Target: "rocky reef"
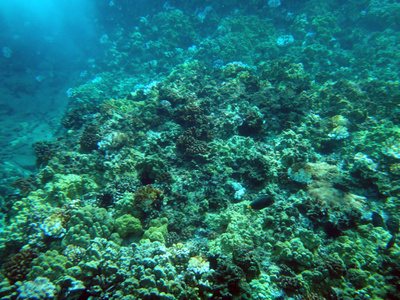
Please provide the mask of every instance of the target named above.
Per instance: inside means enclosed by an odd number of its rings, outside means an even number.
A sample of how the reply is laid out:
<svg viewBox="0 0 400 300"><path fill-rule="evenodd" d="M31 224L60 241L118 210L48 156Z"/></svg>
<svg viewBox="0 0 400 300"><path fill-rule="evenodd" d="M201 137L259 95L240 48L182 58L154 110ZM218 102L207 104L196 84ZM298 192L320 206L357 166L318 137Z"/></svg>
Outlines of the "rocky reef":
<svg viewBox="0 0 400 300"><path fill-rule="evenodd" d="M102 64L89 72L87 80L69 90L69 105L61 123L65 129L56 141L35 143L38 171L30 177L16 179L11 193L1 199L3 219L0 234L0 261L2 265L0 295L1 299L400 299L400 249L398 245L400 203L399 52L395 50L400 41L395 10L399 5L392 1L306 1L303 8L291 0L269 5L260 0L245 5L238 1L221 1L226 7L206 1L176 1L168 2L171 6L139 19L137 26L121 35L124 17L105 42L107 54ZM272 201L261 210L252 209L249 204L260 196L268 196ZM133 70L148 78L145 84L131 79ZM123 9L125 1L113 1ZM379 22L379 28L371 28L373 22Z"/></svg>

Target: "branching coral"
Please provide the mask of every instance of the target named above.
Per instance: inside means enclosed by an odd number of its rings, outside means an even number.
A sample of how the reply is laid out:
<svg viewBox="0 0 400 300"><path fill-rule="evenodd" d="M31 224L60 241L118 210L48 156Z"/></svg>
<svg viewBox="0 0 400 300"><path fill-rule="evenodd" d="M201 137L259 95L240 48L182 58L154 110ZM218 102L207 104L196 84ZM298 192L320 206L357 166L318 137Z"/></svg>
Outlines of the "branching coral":
<svg viewBox="0 0 400 300"><path fill-rule="evenodd" d="M32 145L35 149L36 163L38 167L42 167L46 166L51 159L52 158L56 155L57 146L55 143L45 142L37 142Z"/></svg>
<svg viewBox="0 0 400 300"><path fill-rule="evenodd" d="M81 137L79 141L82 151L86 152L90 152L99 148L98 144L100 140L100 138L98 134L99 133L99 129L95 126L86 126L83 131Z"/></svg>
<svg viewBox="0 0 400 300"><path fill-rule="evenodd" d="M186 131L180 136L179 137L177 141L177 144L180 149L184 150L184 152L187 156L192 157L198 155L206 155L208 152L208 147L206 142L198 139L202 136L202 131L194 128L191 128Z"/></svg>

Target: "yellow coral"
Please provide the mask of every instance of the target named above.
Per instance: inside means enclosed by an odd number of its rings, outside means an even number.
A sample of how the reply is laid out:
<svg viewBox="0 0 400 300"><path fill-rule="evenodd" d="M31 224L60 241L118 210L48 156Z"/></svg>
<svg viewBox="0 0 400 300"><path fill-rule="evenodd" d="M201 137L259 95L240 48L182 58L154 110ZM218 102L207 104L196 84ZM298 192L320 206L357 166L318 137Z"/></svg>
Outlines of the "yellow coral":
<svg viewBox="0 0 400 300"><path fill-rule="evenodd" d="M189 271L193 271L194 273L201 274L205 273L209 271L210 271L210 264L206 259L205 257L199 255L197 256L191 257L189 261L187 270Z"/></svg>
<svg viewBox="0 0 400 300"><path fill-rule="evenodd" d="M341 115L335 115L335 116L331 118L331 120L333 127L343 126L347 127L350 123L349 120Z"/></svg>

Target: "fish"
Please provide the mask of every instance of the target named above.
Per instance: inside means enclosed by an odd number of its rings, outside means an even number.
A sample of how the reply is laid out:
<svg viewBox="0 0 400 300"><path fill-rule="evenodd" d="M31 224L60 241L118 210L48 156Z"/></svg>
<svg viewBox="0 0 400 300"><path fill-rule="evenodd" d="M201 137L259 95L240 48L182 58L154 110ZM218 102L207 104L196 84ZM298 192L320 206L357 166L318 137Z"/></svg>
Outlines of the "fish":
<svg viewBox="0 0 400 300"><path fill-rule="evenodd" d="M386 222L386 226L389 231L392 235L395 234L399 233L400 229L400 219L396 217L390 216Z"/></svg>
<svg viewBox="0 0 400 300"><path fill-rule="evenodd" d="M383 218L379 213L375 212L373 212L372 215L372 223L374 227L383 227L381 228L387 229L385 222Z"/></svg>
<svg viewBox="0 0 400 300"><path fill-rule="evenodd" d="M393 234L392 237L387 244L386 249L390 249L391 248L395 245L396 241L396 234Z"/></svg>
<svg viewBox="0 0 400 300"><path fill-rule="evenodd" d="M267 195L263 195L258 197L250 203L251 204L246 207L248 209L260 210L270 206L274 203L274 198L271 196Z"/></svg>

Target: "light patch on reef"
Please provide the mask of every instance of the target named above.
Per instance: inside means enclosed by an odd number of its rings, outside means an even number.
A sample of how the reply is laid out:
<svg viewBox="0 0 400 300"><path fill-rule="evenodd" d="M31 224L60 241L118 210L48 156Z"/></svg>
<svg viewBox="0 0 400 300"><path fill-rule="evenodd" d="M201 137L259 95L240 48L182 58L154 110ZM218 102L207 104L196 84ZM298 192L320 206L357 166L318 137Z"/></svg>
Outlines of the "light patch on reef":
<svg viewBox="0 0 400 300"><path fill-rule="evenodd" d="M308 195L317 202L333 207L342 205L354 208L363 208L366 198L361 196L356 195L349 192L344 192L333 187L333 181L343 175L341 171L336 165L331 165L324 162L320 163L294 163L288 170L288 177L294 181L307 184Z"/></svg>
<svg viewBox="0 0 400 300"><path fill-rule="evenodd" d="M98 143L99 149L104 150L117 149L121 147L126 143L128 139L128 135L119 131L114 131L104 136L100 142Z"/></svg>
<svg viewBox="0 0 400 300"><path fill-rule="evenodd" d="M197 274L201 274L206 273L210 271L210 263L202 256L194 256L189 259L187 271L192 271Z"/></svg>
<svg viewBox="0 0 400 300"><path fill-rule="evenodd" d="M398 159L400 159L400 138L390 137L383 143L382 153L388 156Z"/></svg>
<svg viewBox="0 0 400 300"><path fill-rule="evenodd" d="M240 183L234 182L232 184L233 189L236 191L234 197L237 200L241 200L244 195L245 195L246 191L246 190Z"/></svg>
<svg viewBox="0 0 400 300"><path fill-rule="evenodd" d="M375 163L374 160L367 156L367 155L360 152L358 152L355 156L354 158L355 162L361 166L361 167L365 167L371 171L372 171L376 172L377 170L378 164Z"/></svg>
<svg viewBox="0 0 400 300"><path fill-rule="evenodd" d="M58 215L53 215L51 216L46 218L40 226L40 227L43 231L45 235L56 238L59 238L64 236L66 231L62 224L62 217Z"/></svg>

